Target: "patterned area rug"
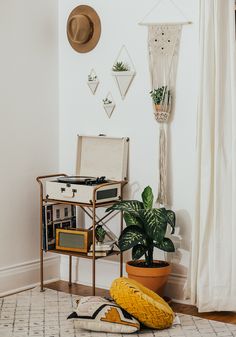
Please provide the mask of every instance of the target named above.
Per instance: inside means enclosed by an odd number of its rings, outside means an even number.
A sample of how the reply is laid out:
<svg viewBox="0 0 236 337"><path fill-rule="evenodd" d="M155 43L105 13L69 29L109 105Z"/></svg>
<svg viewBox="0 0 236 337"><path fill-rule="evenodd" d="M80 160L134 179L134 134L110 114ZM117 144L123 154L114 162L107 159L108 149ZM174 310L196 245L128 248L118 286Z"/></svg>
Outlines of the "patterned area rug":
<svg viewBox="0 0 236 337"><path fill-rule="evenodd" d="M48 289L43 293L40 293L39 288L34 289L0 299L0 337L31 337L35 336L44 337L119 337L127 335L102 333L98 332L90 332L77 329L73 320L66 320L68 315L72 312L77 296L55 291ZM161 331L147 330L143 330L136 334L129 335L133 337L200 337L225 337L236 336L236 325L222 323L203 319L187 315L179 314L181 324L166 330Z"/></svg>

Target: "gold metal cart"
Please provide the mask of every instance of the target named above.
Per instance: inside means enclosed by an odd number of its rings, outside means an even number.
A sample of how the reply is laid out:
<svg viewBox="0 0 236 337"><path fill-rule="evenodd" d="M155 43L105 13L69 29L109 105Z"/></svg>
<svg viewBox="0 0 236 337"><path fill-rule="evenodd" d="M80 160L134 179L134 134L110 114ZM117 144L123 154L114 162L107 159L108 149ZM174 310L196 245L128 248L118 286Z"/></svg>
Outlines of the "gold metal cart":
<svg viewBox="0 0 236 337"><path fill-rule="evenodd" d="M43 206L48 203L52 203L65 204L77 206L91 218L92 222L91 228L93 231L93 256L89 256L85 253L81 253L70 251L64 251L55 249L48 252L53 253L61 254L69 256L69 286L73 285L72 284L72 256L89 259L92 260L92 294L95 295L96 285L96 260L104 257L95 256L95 230L97 225L100 224L104 225L105 224L118 215L120 216L120 230L123 231L123 216L122 212L117 212L111 211L107 213L101 218L97 217L96 210L98 208L106 208L109 206L113 205L116 201L100 203L97 203L95 197L98 190L103 187L113 185L119 183L121 184L121 201L123 197L123 188L127 181L115 182L108 182L94 187L93 198L90 203L82 203L66 201L51 199L47 198L44 193L44 186L43 182L50 178L64 176L68 176L65 174L54 174L50 175L40 176L36 179L40 186L40 283L41 291L44 291L44 262L43 239ZM114 255L120 255L120 276L124 275L123 274L123 256L122 252L118 251L113 251L108 255L106 257Z"/></svg>

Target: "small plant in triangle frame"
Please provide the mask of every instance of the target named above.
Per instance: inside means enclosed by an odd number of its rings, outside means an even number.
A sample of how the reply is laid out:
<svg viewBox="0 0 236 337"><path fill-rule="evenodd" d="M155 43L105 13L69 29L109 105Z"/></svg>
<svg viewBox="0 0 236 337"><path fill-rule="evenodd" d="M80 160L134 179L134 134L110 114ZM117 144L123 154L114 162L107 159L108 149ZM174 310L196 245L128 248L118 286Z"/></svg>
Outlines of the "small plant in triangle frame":
<svg viewBox="0 0 236 337"><path fill-rule="evenodd" d="M99 84L99 81L96 73L94 69L93 68L88 76L88 78L87 83L93 95L95 95L97 88Z"/></svg>
<svg viewBox="0 0 236 337"><path fill-rule="evenodd" d="M110 118L111 118L113 112L115 108L115 103L111 93L109 92L105 98L104 100L103 98L103 106L106 113L109 119Z"/></svg>
<svg viewBox="0 0 236 337"><path fill-rule="evenodd" d="M122 98L124 100L136 74L135 68L131 58L126 47L126 46L123 45L119 53L117 58L114 63L112 67L112 75L114 78L119 91Z"/></svg>

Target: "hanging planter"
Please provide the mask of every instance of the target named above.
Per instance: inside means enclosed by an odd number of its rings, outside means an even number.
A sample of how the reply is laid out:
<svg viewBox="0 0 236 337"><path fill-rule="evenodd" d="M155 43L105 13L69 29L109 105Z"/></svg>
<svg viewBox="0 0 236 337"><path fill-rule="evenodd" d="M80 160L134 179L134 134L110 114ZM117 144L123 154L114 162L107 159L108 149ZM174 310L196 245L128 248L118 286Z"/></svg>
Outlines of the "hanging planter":
<svg viewBox="0 0 236 337"><path fill-rule="evenodd" d="M155 107L154 115L159 125L159 148L158 159L159 163L158 182L158 203L162 205L168 205L167 194L168 186L167 182L168 178L168 159L167 161L168 145L167 141L168 135L168 122L170 118L171 108L171 95L175 89L176 85L176 77L177 73L179 52L181 39L182 26L191 23L185 15L181 8L177 6L177 1L171 0L159 0L144 17L139 24L148 27L148 46L149 66L151 81L151 85L153 90L151 93ZM155 96L160 89L167 92L165 100L155 101ZM152 22L151 16L155 17L156 22ZM171 94L169 90L171 87Z"/></svg>
<svg viewBox="0 0 236 337"><path fill-rule="evenodd" d="M107 98L103 99L103 106L106 113L109 118L111 118L113 112L115 108L115 104L112 96L110 92L109 92L106 97Z"/></svg>
<svg viewBox="0 0 236 337"><path fill-rule="evenodd" d="M155 107L155 113L154 111L155 119L160 123L166 123L169 121L171 110L171 95L170 91L167 86L163 86L153 90L150 93L151 96Z"/></svg>
<svg viewBox="0 0 236 337"><path fill-rule="evenodd" d="M97 88L99 84L99 82L98 78L94 69L93 68L88 76L88 80L87 83L93 95L96 93Z"/></svg>
<svg viewBox="0 0 236 337"><path fill-rule="evenodd" d="M122 71L116 72L118 71L112 71L112 74L114 77L119 90L122 98L124 100L127 93L135 76L135 72L133 71Z"/></svg>
<svg viewBox="0 0 236 337"><path fill-rule="evenodd" d="M136 74L133 63L125 46L122 46L121 50L112 68L112 75L114 78L122 98L124 100L129 89Z"/></svg>

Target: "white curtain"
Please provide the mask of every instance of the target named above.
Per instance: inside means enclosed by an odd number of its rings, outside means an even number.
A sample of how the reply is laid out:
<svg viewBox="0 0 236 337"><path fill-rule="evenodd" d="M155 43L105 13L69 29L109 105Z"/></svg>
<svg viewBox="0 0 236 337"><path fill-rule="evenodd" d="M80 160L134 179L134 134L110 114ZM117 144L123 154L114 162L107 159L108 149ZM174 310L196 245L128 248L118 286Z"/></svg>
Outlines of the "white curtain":
<svg viewBox="0 0 236 337"><path fill-rule="evenodd" d="M236 75L235 34L234 0L200 0L200 90L198 110L197 153L197 182L196 205L192 251L191 278L191 295L192 303L197 305L200 312L229 310L236 311L236 106L235 102L236 92Z"/></svg>

